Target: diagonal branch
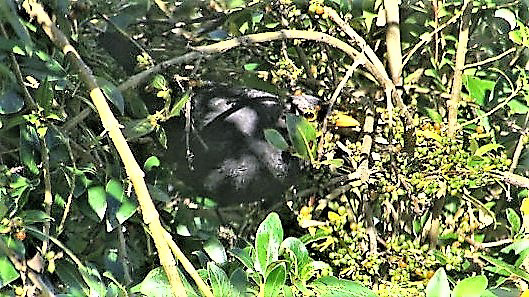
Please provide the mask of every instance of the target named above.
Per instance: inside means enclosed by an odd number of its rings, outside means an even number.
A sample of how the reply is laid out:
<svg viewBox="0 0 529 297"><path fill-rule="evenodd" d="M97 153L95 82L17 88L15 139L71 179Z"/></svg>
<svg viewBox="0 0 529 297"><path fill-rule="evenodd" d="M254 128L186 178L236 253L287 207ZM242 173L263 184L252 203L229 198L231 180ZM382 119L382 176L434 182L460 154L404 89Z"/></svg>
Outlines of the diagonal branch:
<svg viewBox="0 0 529 297"><path fill-rule="evenodd" d="M144 174L137 162L120 129L121 126L113 114L102 91L98 86L96 80L91 71L81 58L79 54L69 42L66 36L57 27L51 20L40 3L35 0L27 0L23 2L22 6L31 18L36 19L38 23L56 47L60 48L79 75L90 91L90 96L100 116L103 126L110 137L124 164L125 169L134 187L142 213L144 222L148 225L158 252L160 261L167 275L173 296L187 296L176 267L176 263L167 242L165 238L165 229L163 228L159 219L159 215L149 194L146 184L143 178Z"/></svg>

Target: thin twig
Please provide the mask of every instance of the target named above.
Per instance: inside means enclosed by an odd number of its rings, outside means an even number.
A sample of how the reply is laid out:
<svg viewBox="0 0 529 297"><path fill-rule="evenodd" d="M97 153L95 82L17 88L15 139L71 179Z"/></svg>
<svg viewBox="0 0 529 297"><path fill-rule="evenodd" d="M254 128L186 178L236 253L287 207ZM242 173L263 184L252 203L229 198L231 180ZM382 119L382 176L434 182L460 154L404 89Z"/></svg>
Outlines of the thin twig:
<svg viewBox="0 0 529 297"><path fill-rule="evenodd" d="M516 51L516 48L514 47L496 56L477 62L465 65L464 68L465 69L471 68L484 65L495 61L500 59Z"/></svg>
<svg viewBox="0 0 529 297"><path fill-rule="evenodd" d="M358 66L362 65L365 62L362 60L356 60L349 68L348 70L333 93L333 94L329 102L329 106L323 120L322 130L322 135L319 142L318 147L318 153L317 160L320 161L323 154L323 147L325 140L325 136L328 126L328 121L329 117L332 112L335 103L341 92L349 79Z"/></svg>
<svg viewBox="0 0 529 297"><path fill-rule="evenodd" d="M435 30L420 37L421 41L416 44L406 55L406 57L403 62L402 66L406 65L414 54L425 44L431 41L431 40L435 35L436 34L441 31L449 25L457 21L462 14L466 7L467 3L464 3L462 8L460 12L453 16L452 18L442 25L437 27Z"/></svg>
<svg viewBox="0 0 529 297"><path fill-rule="evenodd" d="M40 141L41 147L42 165L42 169L45 189L44 190L44 199L43 201L45 213L51 218L51 212L53 200L51 184L51 177L49 159L49 150L47 142L45 135L42 135ZM48 237L51 225L50 221L46 220L43 225L43 233ZM47 252L49 242L47 238L45 238L42 243L42 248L41 252L44 256Z"/></svg>
<svg viewBox="0 0 529 297"><path fill-rule="evenodd" d="M486 113L479 116L473 119L460 124L456 127L456 131L468 125L473 124L484 118L489 116L502 108L510 102L513 98L517 96L520 89L521 88L517 88L507 99Z"/></svg>
<svg viewBox="0 0 529 297"><path fill-rule="evenodd" d="M74 157L70 143L70 139L63 136L64 142L67 148L70 160L72 163L73 170L72 177L70 183L70 188L67 200L59 226L58 226L56 235L57 237L63 232L65 223L70 210L73 199L73 196L75 188L77 172L76 162ZM61 134L60 130L55 128L57 132Z"/></svg>
<svg viewBox="0 0 529 297"><path fill-rule="evenodd" d="M529 111L526 115L521 133L520 134L517 145L515 151L513 155L512 162L510 167L509 172L514 173L515 170L517 166L522 152L525 145L524 142L524 138L527 137L527 127L529 120Z"/></svg>

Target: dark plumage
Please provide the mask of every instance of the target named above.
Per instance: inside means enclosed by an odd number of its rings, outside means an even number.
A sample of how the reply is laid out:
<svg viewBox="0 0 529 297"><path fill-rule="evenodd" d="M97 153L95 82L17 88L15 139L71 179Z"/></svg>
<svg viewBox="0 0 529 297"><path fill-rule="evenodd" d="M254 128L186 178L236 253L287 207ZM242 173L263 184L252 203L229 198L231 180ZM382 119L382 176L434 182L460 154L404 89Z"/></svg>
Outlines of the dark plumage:
<svg viewBox="0 0 529 297"><path fill-rule="evenodd" d="M175 174L194 189L196 193L208 196L222 204L254 201L263 199L268 202L280 199L286 189L300 179L301 173L299 160L269 144L264 137L264 129L271 128L282 129L282 118L285 109L276 96L265 92L255 90L226 88L217 86L199 90L193 98L192 116L194 131L190 133L190 149L194 159L189 165L186 159L185 134L182 119L169 122L166 128L168 135L168 160L174 164ZM192 171L188 165L192 166Z"/></svg>

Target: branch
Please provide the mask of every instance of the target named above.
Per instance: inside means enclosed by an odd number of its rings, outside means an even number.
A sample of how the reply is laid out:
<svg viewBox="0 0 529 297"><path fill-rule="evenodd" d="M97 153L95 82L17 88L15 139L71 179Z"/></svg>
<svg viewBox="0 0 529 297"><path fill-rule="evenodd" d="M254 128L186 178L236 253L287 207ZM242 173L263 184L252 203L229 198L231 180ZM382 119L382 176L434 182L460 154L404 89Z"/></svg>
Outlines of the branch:
<svg viewBox="0 0 529 297"><path fill-rule="evenodd" d="M190 52L163 62L149 69L139 73L131 77L120 85L119 84L118 90L123 91L136 86L152 75L172 66L190 62L200 57L208 57L213 54L222 53L237 47L247 45L280 40L294 39L309 40L321 42L328 44L340 50L349 56L352 60L362 59L367 61L364 65L369 72L373 75L379 84L385 88L393 85L385 72L380 72L378 67L366 57L366 55L358 51L354 48L341 40L324 33L318 32L298 30L279 30L281 31L252 34L239 37L205 46L192 47Z"/></svg>
<svg viewBox="0 0 529 297"><path fill-rule="evenodd" d="M402 56L400 39L399 16L399 5L398 1L392 0L385 0L384 5L386 12L386 23L387 27L386 38L386 43L388 59L388 63L393 83L397 86L400 82L400 78L402 69Z"/></svg>
<svg viewBox="0 0 529 297"><path fill-rule="evenodd" d="M463 16L462 18L456 54L456 59L454 75L451 95L451 99L447 102L448 108L448 133L449 137L453 137L457 131L457 122L458 110L462 87L463 79L463 72L465 65L465 59L467 50L467 46L469 38L469 29L470 17L472 10L472 0L465 0L464 4L465 10L463 10Z"/></svg>

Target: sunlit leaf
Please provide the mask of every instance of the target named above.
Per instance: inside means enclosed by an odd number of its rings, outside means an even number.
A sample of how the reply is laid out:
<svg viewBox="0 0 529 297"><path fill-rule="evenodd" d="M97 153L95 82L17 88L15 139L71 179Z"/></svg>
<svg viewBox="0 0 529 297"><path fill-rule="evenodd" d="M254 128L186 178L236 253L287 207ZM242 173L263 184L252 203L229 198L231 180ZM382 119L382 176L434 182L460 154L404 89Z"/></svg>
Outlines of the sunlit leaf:
<svg viewBox="0 0 529 297"><path fill-rule="evenodd" d="M15 280L20 276L19 274L7 256L6 256L2 254L0 256L0 288L2 288L9 284Z"/></svg>
<svg viewBox="0 0 529 297"><path fill-rule="evenodd" d="M513 236L519 232L521 227L521 220L520 218L514 209L510 208L507 208L506 211L506 215L511 228L511 236Z"/></svg>
<svg viewBox="0 0 529 297"><path fill-rule="evenodd" d="M96 186L88 189L88 202L91 207L97 215L98 216L100 220L102 220L106 212L107 206L107 200L106 193L103 187L101 186Z"/></svg>
<svg viewBox="0 0 529 297"><path fill-rule="evenodd" d="M477 276L465 278L456 285L453 290L453 297L480 297L487 287L488 281L486 277L482 275Z"/></svg>
<svg viewBox="0 0 529 297"><path fill-rule="evenodd" d="M449 284L445 270L443 268L439 268L435 273L428 283L426 289L425 294L426 292L426 297L450 297L450 289Z"/></svg>
<svg viewBox="0 0 529 297"><path fill-rule="evenodd" d="M260 225L257 231L255 242L255 247L257 258L257 269L263 274L270 263L278 260L279 254L279 249L280 245L283 240L283 230L280 219L277 213L270 213L267 217Z"/></svg>
<svg viewBox="0 0 529 297"><path fill-rule="evenodd" d="M493 91L496 83L494 81L481 79L477 77L469 75L465 75L463 81L465 86L469 92L470 97L474 99L475 103L481 106L485 106L486 100L486 91Z"/></svg>
<svg viewBox="0 0 529 297"><path fill-rule="evenodd" d="M215 237L212 237L204 243L204 247L203 248L204 250L208 255L215 263L222 264L226 262L227 260L227 255L224 247L220 241Z"/></svg>
<svg viewBox="0 0 529 297"><path fill-rule="evenodd" d="M285 283L287 276L286 271L286 267L285 263L281 263L275 266L267 275L265 281L263 292L264 292L264 296L278 296L280 291L282 287Z"/></svg>
<svg viewBox="0 0 529 297"><path fill-rule="evenodd" d="M297 154L304 158L309 159L312 153L310 145L316 137L316 131L312 125L303 117L291 114L286 114L286 121L288 133L293 146Z"/></svg>
<svg viewBox="0 0 529 297"><path fill-rule="evenodd" d="M480 147L475 151L474 155L477 156L482 156L491 151L503 147L502 145L495 143L490 143Z"/></svg>

